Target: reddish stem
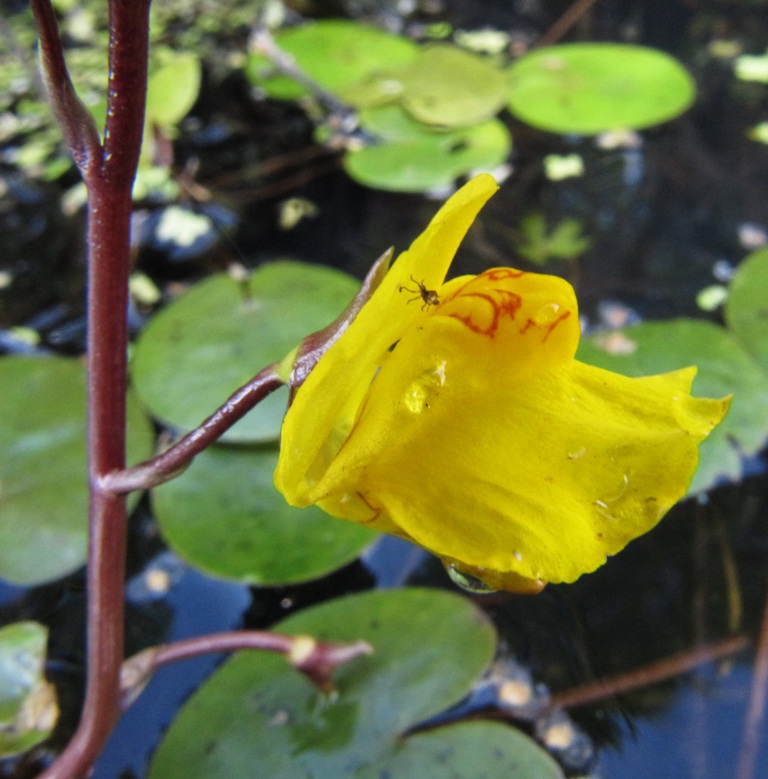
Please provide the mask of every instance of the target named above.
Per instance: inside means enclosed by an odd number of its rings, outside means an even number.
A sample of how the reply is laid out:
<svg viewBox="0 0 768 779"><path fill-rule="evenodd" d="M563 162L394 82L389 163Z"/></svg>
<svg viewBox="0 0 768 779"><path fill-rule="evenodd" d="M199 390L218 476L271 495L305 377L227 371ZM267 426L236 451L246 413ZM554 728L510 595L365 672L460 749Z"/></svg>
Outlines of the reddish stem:
<svg viewBox="0 0 768 779"><path fill-rule="evenodd" d="M125 497L104 490L100 483L105 474L125 467L125 414L127 325L127 284L130 265L130 242L131 190L140 151L146 93L150 0L110 0L110 34L107 115L104 146L100 145L69 80L50 0L33 0L33 8L39 27L44 77L55 113L88 188L88 433L89 523L87 653L87 688L81 720L73 738L59 757L42 776L46 779L74 779L87 774L109 735L119 714L120 670L123 658L123 597L126 533Z"/></svg>
<svg viewBox="0 0 768 779"><path fill-rule="evenodd" d="M96 172L102 161L102 150L97 129L93 117L77 95L66 67L55 14L49 0L30 0L40 37L39 47L41 71L46 93L57 121L74 160L84 177Z"/></svg>
<svg viewBox="0 0 768 779"><path fill-rule="evenodd" d="M116 493L121 493L150 488L171 479L189 464L194 457L210 445L269 394L285 384L276 372L276 365L271 365L261 371L249 382L231 395L229 399L197 428L185 436L172 447L156 457L133 467L108 473L101 481L101 488Z"/></svg>
<svg viewBox="0 0 768 779"><path fill-rule="evenodd" d="M164 453L134 467L109 473L101 481L102 488L117 493L150 488L171 479L197 455L217 439L267 395L285 383L279 375L279 362L265 368L248 383L239 389L211 416ZM306 337L299 346L288 382L293 392L303 383L322 355L339 339L381 282L388 271L392 256L391 248L380 256L369 271L360 289L345 311L327 327Z"/></svg>
<svg viewBox="0 0 768 779"><path fill-rule="evenodd" d="M122 710L126 710L143 690L154 672L161 666L206 654L247 650L269 651L283 654L294 667L303 673L321 690L328 692L331 688L330 676L335 668L357 657L370 654L374 651L368 643L361 641L345 644L322 643L308 636L292 636L262 631L233 631L221 633L205 635L147 649L128 659L124 664L122 673L123 687Z"/></svg>

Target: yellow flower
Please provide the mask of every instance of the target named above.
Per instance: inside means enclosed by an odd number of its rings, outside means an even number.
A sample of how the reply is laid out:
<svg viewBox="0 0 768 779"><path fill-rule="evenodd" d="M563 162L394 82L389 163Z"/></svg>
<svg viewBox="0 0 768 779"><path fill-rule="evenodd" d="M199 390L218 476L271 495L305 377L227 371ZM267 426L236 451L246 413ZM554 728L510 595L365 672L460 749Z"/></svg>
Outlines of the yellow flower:
<svg viewBox="0 0 768 779"><path fill-rule="evenodd" d="M489 175L473 179L444 205L423 234L400 257L341 338L324 354L298 391L285 419L275 483L291 505L318 504L330 514L411 540L441 557L450 566L492 588L534 592L549 582L570 582L593 570L635 538L651 529L686 490L698 461L697 446L726 413L729 400L696 399L689 394L695 368L633 380L574 360L580 332L576 298L570 285L560 278L500 268L442 283L456 249L483 204L498 187Z"/></svg>

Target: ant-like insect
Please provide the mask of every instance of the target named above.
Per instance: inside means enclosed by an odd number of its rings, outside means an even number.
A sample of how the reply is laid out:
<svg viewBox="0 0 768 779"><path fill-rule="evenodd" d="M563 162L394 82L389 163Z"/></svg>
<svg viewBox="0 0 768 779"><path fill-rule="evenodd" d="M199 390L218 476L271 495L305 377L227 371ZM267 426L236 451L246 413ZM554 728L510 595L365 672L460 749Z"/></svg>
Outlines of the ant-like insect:
<svg viewBox="0 0 768 779"><path fill-rule="evenodd" d="M398 291L406 291L416 295L415 297L407 301L409 303L421 299L422 303L422 312L430 307L428 306L437 305L440 303L437 291L428 289L423 282L419 282L411 275L411 281L416 285L418 289L412 289L404 285L399 285Z"/></svg>

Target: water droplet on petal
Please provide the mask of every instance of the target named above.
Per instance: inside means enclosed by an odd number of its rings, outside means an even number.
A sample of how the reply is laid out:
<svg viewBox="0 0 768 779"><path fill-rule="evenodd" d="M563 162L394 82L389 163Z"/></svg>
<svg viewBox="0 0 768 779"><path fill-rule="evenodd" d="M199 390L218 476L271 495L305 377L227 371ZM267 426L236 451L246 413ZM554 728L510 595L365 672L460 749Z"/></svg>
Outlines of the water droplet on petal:
<svg viewBox="0 0 768 779"><path fill-rule="evenodd" d="M412 413L417 414L429 409L431 404L436 400L446 380L446 365L447 361L443 360L435 365L433 369L426 370L408 386L405 393L404 400L406 408Z"/></svg>
<svg viewBox="0 0 768 779"><path fill-rule="evenodd" d="M415 380L407 389L404 397L406 408L412 413L419 414L425 409L428 397L428 393L426 388L421 380Z"/></svg>
<svg viewBox="0 0 768 779"><path fill-rule="evenodd" d="M560 305L556 303L548 303L537 310L532 319L537 326L545 326L555 323L561 316L560 309L561 309Z"/></svg>
<svg viewBox="0 0 768 779"><path fill-rule="evenodd" d="M475 594L489 594L497 591L486 584L478 577L459 568L453 563L444 563L447 572L452 581L459 587L467 592Z"/></svg>

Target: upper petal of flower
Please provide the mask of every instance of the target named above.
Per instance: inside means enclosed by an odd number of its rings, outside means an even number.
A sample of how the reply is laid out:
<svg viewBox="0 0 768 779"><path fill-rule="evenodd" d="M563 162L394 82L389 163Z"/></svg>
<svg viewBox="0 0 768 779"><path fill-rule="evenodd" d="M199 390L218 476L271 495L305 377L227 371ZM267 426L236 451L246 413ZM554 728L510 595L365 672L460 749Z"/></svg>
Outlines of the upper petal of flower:
<svg viewBox="0 0 768 779"><path fill-rule="evenodd" d="M347 436L363 398L388 351L414 321L426 316L418 302L409 302L409 293L400 291L402 286L414 287L414 279L429 289L437 289L441 286L457 248L482 206L499 187L491 176L484 174L474 178L449 199L436 215L428 227L399 258L339 341L322 357L298 392L285 418L281 436L281 453L275 476L275 484L291 504L308 505L314 501L312 486L320 479Z"/></svg>

